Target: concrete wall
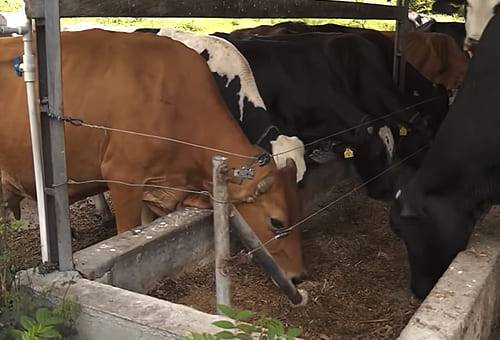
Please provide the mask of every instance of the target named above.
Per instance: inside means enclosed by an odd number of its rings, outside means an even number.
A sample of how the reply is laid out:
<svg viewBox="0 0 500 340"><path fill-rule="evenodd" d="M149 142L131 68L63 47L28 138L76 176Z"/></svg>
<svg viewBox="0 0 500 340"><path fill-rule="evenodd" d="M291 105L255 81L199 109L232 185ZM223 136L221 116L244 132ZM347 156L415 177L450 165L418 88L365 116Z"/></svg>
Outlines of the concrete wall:
<svg viewBox="0 0 500 340"><path fill-rule="evenodd" d="M75 253L74 258L76 270L88 279L110 284L136 292L147 292L164 276L175 276L186 270L192 269L211 262L213 258L213 239L212 216L211 211L191 208L186 208L156 220L152 224L126 232L99 243Z"/></svg>
<svg viewBox="0 0 500 340"><path fill-rule="evenodd" d="M39 275L33 269L18 273L22 285L31 289L35 294L55 303L60 303L62 298L66 296L77 300L82 308L82 312L77 321L78 334L74 339L89 340L139 340L180 339L194 332L202 333L207 332L213 334L220 330L210 324L223 318L204 313L191 308L111 286L81 278L80 274L76 272L57 272L46 275Z"/></svg>
<svg viewBox="0 0 500 340"><path fill-rule="evenodd" d="M473 234L470 244L467 250L459 254L439 281L428 297L417 311L401 334L399 340L417 340L440 339L447 340L490 339L498 316L500 296L500 230L498 226L500 222L499 208L493 210L485 220L481 228Z"/></svg>

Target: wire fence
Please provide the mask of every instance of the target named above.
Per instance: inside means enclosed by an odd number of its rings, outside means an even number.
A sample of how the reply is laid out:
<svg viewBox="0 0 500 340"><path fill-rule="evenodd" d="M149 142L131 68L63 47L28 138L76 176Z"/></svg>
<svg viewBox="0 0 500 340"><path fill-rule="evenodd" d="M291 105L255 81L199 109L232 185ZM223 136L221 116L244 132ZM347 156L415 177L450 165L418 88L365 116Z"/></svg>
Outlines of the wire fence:
<svg viewBox="0 0 500 340"><path fill-rule="evenodd" d="M371 178L356 186L351 190L332 201L323 207L303 218L299 221L291 226L285 229L277 235L264 242L260 246L245 252L241 252L235 256L245 255L250 256L258 250L283 237L289 233L328 209L335 204L343 200L395 168L414 157L419 153L429 147L429 143L403 159L393 164L386 169ZM161 140L180 144L227 155L247 159L258 160L260 157L245 155L225 150L185 141L174 138L149 134L88 123L81 119L70 117L62 117L51 116L51 118L59 119L78 127L80 126L108 131ZM205 190L194 190L169 186L144 183L132 183L120 180L106 179L95 179L80 181L72 179L68 179L67 184L72 185L101 184L111 183L134 187L164 189L187 193L208 196L213 202L222 203L238 203L238 201L217 201L209 191ZM385 119L397 114L444 97L444 95L433 97L418 103L359 124L313 141L304 145L304 147L308 147L356 129ZM275 154L271 154L273 157L297 150L302 147L297 147Z"/></svg>
<svg viewBox="0 0 500 340"><path fill-rule="evenodd" d="M247 159L257 160L260 157L245 155L227 150L211 147L170 137L154 135L136 131L115 128L86 122L81 119L68 116L62 117L50 115L51 118L62 120L76 126L80 126L114 132L149 138L166 141L179 144L232 156ZM367 126L424 104L446 97L445 95L438 95L417 103L392 112L361 123L326 136L317 139L311 142L304 144L304 147L308 147L357 129L361 127ZM270 155L274 157L302 149L302 147L294 147L294 148Z"/></svg>

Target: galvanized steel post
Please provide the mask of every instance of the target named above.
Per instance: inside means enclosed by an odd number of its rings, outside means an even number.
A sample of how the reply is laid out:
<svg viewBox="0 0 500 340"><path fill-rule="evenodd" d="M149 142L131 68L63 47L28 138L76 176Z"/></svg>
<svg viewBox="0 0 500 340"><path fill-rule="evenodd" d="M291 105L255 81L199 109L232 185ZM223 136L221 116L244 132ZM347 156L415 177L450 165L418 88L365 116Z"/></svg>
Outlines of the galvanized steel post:
<svg viewBox="0 0 500 340"><path fill-rule="evenodd" d="M230 278L226 269L226 262L230 255L229 215L228 191L226 182L224 176L227 171L227 157L215 156L213 159L213 192L214 200L213 204L214 216L215 266L216 290L216 303L229 306L231 294L230 287ZM217 313L222 314L220 310L217 307Z"/></svg>
<svg viewBox="0 0 500 340"><path fill-rule="evenodd" d="M60 271L73 270L71 234L69 216L69 202L67 186L65 142L64 123L60 118L64 116L63 110L61 55L59 0L45 0L43 4L44 10L44 19L35 19L37 42L37 50L39 81L39 95L41 103L40 111L41 115L42 150L43 159L44 193L46 197L47 223L47 243L49 258L47 262L52 265L57 265Z"/></svg>

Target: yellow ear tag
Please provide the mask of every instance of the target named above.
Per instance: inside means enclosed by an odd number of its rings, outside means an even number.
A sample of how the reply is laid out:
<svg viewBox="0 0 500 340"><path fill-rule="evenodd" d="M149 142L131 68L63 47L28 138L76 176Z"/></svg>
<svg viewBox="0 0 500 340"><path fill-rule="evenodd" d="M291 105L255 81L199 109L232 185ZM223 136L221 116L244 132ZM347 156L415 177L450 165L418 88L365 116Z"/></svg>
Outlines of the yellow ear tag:
<svg viewBox="0 0 500 340"><path fill-rule="evenodd" d="M347 159L352 158L354 157L354 153L352 149L348 148L346 148L344 152L344 158Z"/></svg>
<svg viewBox="0 0 500 340"><path fill-rule="evenodd" d="M400 126L399 135L402 136L407 136L408 132L408 131L403 125L401 128Z"/></svg>

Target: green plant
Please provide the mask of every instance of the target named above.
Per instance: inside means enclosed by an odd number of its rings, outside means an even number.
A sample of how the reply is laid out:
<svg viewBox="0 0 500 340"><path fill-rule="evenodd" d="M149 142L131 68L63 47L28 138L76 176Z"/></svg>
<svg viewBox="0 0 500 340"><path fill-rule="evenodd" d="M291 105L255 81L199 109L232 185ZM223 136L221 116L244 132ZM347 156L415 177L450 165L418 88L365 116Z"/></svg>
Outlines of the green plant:
<svg viewBox="0 0 500 340"><path fill-rule="evenodd" d="M249 340L253 339L266 340L287 340L296 339L303 331L298 328L286 328L281 321L266 317L260 318L256 317L256 313L245 310L237 310L224 305L217 306L222 313L234 321L224 320L217 321L212 324L223 330L214 334L202 333L204 334L194 333L185 340L205 340L234 339Z"/></svg>
<svg viewBox="0 0 500 340"><path fill-rule="evenodd" d="M74 333L74 324L80 312L80 305L75 301L66 297L70 287L68 286L61 304L54 307L41 307L32 297L22 290L18 281L16 281L15 274L18 270L13 252L13 236L22 225L0 219L0 339L30 340L47 339L62 339L63 335Z"/></svg>
<svg viewBox="0 0 500 340"><path fill-rule="evenodd" d="M65 321L60 314L46 308L40 308L36 310L35 319L33 319L27 316L21 316L19 322L22 329L12 329L10 332L12 336L15 340L27 340L50 339L62 339L62 336L56 326L63 324Z"/></svg>

